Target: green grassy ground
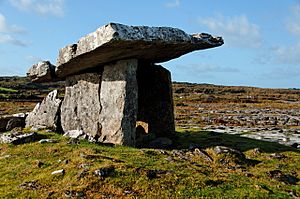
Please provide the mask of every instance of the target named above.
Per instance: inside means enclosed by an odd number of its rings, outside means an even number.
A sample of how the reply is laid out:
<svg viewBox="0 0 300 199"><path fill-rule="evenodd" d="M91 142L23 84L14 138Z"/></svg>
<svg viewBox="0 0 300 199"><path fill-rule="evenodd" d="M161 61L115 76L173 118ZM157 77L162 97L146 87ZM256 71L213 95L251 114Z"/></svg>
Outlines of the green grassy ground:
<svg viewBox="0 0 300 199"><path fill-rule="evenodd" d="M275 170L279 170L286 174L300 177L300 152L294 149L274 143L254 140L233 135L219 134L210 132L179 130L174 136L176 150L188 147L192 143L197 144L214 160L211 162L189 151L185 151L186 160L175 154L173 149L167 150L141 149L119 146L111 146L95 144L82 141L77 144L68 144L69 139L54 133L38 132L41 137L57 139L59 143L47 143L41 144L37 142L14 146L15 145L0 144L0 198L60 198L86 196L90 198L198 198L202 197L209 198L285 198L300 197L300 183L292 184L285 183L269 177L268 172ZM218 145L229 146L240 150L246 155L247 159L242 159L232 156L217 155L212 148ZM93 171L106 167L114 167L115 171L106 177L98 177ZM272 158L271 153L280 153L286 157L280 159ZM52 171L64 169L65 174L51 175ZM32 182L31 186L26 187L20 185L26 182ZM262 153L255 153L255 148L260 148ZM151 174L155 172L156 176Z"/></svg>
<svg viewBox="0 0 300 199"><path fill-rule="evenodd" d="M10 93L14 93L19 92L17 90L8 88L0 87L0 92Z"/></svg>

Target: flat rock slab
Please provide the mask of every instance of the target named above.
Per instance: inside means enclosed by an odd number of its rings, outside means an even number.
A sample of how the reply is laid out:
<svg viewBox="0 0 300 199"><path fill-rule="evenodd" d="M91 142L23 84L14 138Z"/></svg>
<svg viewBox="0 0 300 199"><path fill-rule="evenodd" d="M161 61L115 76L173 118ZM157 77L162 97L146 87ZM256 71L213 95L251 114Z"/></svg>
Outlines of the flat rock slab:
<svg viewBox="0 0 300 199"><path fill-rule="evenodd" d="M190 35L177 28L165 27L130 26L115 23L111 23L97 29L96 31L87 35L82 38L75 44L69 45L61 49L60 49L55 73L58 78L62 78L101 65L119 60L128 59L132 58L146 61L152 63L164 62L181 56L192 51L216 47L223 45L223 39L220 37L214 37L205 33Z"/></svg>
<svg viewBox="0 0 300 199"><path fill-rule="evenodd" d="M32 132L33 133L27 133L25 134L17 132L15 133L8 133L0 135L0 143L8 143L17 145L18 144L22 144L31 142L35 141L37 137L36 133Z"/></svg>

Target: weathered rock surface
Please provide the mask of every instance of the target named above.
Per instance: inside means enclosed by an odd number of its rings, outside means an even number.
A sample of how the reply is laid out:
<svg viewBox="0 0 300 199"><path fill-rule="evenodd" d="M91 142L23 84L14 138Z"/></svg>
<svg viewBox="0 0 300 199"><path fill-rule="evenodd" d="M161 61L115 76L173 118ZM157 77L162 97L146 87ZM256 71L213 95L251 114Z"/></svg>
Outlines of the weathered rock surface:
<svg viewBox="0 0 300 199"><path fill-rule="evenodd" d="M95 32L89 34L82 38L75 44L69 45L61 49L57 60L56 75L61 78L77 73L84 70L115 61L133 58L148 61L146 62L157 63L167 61L181 56L191 51L216 47L222 45L223 41L221 37L214 37L208 34L202 33L201 34L189 35L180 29L167 27L129 26L115 23L111 23L97 29Z"/></svg>
<svg viewBox="0 0 300 199"><path fill-rule="evenodd" d="M78 75L71 76L66 79L66 86L64 99L62 103L61 110L61 122L63 131L66 132L74 130L82 131L82 133L88 134L93 137L99 136L101 131L101 126L99 122L100 118L101 109L100 95L101 77L101 73L87 73Z"/></svg>
<svg viewBox="0 0 300 199"><path fill-rule="evenodd" d="M26 118L26 127L44 126L48 128L50 128L54 130L60 130L60 111L61 101L58 97L58 93L57 90L53 90L55 91L50 92L46 98L40 103L37 104L33 111L29 113L29 114Z"/></svg>
<svg viewBox="0 0 300 199"><path fill-rule="evenodd" d="M53 80L55 75L55 66L53 65L48 61L42 61L35 64L28 70L27 75L27 76L31 78L33 82L47 82Z"/></svg>
<svg viewBox="0 0 300 199"><path fill-rule="evenodd" d="M16 132L14 133L7 133L0 135L0 143L9 143L17 145L18 144L22 144L31 142L35 141L37 137L36 133L32 132L33 133L28 133L24 134L22 133Z"/></svg>
<svg viewBox="0 0 300 199"><path fill-rule="evenodd" d="M105 143L113 143L117 144L134 146L136 134L135 133L136 122L138 107L138 85L136 76L137 74L138 60L133 59L129 60L118 61L116 64L108 65L104 66L101 89L100 94L100 98L102 109L100 116L100 123L102 127L100 136L98 140Z"/></svg>
<svg viewBox="0 0 300 199"><path fill-rule="evenodd" d="M10 119L11 118L7 116L4 116L0 117L0 132L2 132L6 131L6 127L8 122Z"/></svg>
<svg viewBox="0 0 300 199"><path fill-rule="evenodd" d="M64 132L72 132L75 130L82 132L83 135L88 135L89 139L94 139L100 142L109 143L129 145L133 146L135 143L135 128L138 104L137 97L138 88L136 74L138 62L134 59L121 61L114 64L104 65L103 72L95 73L87 73L68 77L66 81L66 88L65 97L61 107L61 119L62 127Z"/></svg>
<svg viewBox="0 0 300 199"><path fill-rule="evenodd" d="M25 126L25 117L14 117L12 118L8 121L6 126L6 130L9 131L17 127L24 128Z"/></svg>
<svg viewBox="0 0 300 199"><path fill-rule="evenodd" d="M0 132L8 131L12 130L12 129L17 127L24 128L25 126L25 119L27 115L24 113L18 113L20 114L8 115L0 117Z"/></svg>

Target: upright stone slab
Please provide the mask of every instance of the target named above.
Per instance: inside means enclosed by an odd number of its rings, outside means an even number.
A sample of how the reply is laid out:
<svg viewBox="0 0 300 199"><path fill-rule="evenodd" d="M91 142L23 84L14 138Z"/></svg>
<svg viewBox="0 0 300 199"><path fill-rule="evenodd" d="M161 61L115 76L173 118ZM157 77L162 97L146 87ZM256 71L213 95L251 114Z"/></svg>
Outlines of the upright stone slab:
<svg viewBox="0 0 300 199"><path fill-rule="evenodd" d="M65 132L73 130L81 130L92 138L97 139L101 132L101 125L99 121L100 117L101 109L100 95L101 79L101 72L96 73L86 73L78 75L70 76L66 79L66 83L65 96L61 108L61 120L63 131Z"/></svg>
<svg viewBox="0 0 300 199"><path fill-rule="evenodd" d="M144 63L140 62L138 68L137 79L138 77L138 112L137 121L145 122L148 126L148 133L152 133L156 135L156 137L167 137L176 131L175 130L172 89L171 75L168 70L161 66L148 63Z"/></svg>
<svg viewBox="0 0 300 199"><path fill-rule="evenodd" d="M53 90L55 91L50 92L46 98L40 103L37 104L32 112L30 112L26 118L26 127L30 127L41 126L53 129L54 130L60 130L60 111L61 101L58 97L58 93L57 90Z"/></svg>
<svg viewBox="0 0 300 199"><path fill-rule="evenodd" d="M136 121L138 106L138 85L136 77L136 73L138 64L138 60L132 59L130 60L125 60L119 61L114 64L104 66L100 96L101 106L102 104L102 109L100 117L100 122L102 126L102 132L99 141L124 145L135 146L135 131Z"/></svg>

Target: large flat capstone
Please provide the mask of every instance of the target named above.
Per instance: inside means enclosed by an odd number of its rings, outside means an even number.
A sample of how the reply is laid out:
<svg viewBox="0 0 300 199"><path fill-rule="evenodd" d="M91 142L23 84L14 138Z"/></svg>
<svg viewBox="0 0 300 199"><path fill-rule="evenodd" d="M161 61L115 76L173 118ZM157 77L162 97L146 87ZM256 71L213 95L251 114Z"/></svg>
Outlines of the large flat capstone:
<svg viewBox="0 0 300 199"><path fill-rule="evenodd" d="M170 60L181 56L187 53L197 50L211 48L223 45L223 39L220 37L214 37L205 33L190 35L181 30L176 28L166 27L131 26L114 23L111 23L97 29L96 31L81 38L76 44L72 44L60 49L55 74L59 78L63 78L70 75L111 62L132 58L145 61L151 63L158 63Z"/></svg>

